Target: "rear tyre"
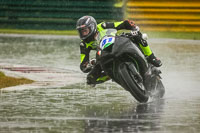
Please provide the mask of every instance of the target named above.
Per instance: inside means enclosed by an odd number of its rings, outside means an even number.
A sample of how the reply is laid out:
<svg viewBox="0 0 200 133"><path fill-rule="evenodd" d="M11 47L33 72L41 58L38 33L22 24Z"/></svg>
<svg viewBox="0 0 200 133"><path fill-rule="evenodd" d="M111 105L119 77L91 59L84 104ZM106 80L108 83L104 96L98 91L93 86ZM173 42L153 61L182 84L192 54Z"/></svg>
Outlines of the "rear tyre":
<svg viewBox="0 0 200 133"><path fill-rule="evenodd" d="M138 76L140 76L135 68L134 64L130 62L128 62L120 64L118 68L119 76L120 85L130 92L132 95L138 102L143 103L144 103L148 101L149 97L146 90L144 88L142 83L139 83Z"/></svg>

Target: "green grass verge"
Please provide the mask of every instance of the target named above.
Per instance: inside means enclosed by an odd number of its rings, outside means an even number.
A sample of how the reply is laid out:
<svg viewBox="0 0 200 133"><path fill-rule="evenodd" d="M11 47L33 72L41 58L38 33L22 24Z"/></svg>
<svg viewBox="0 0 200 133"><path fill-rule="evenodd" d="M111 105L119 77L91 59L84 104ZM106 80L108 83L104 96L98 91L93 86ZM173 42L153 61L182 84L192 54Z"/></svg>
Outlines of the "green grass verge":
<svg viewBox="0 0 200 133"><path fill-rule="evenodd" d="M76 30L26 30L12 29L0 29L0 33L8 33L12 34L10 33L19 34L45 34L49 35L47 34L54 35L78 35Z"/></svg>
<svg viewBox="0 0 200 133"><path fill-rule="evenodd" d="M170 38L181 39L185 39L200 40L200 32L169 32L147 31L146 33L148 34L149 38ZM52 35L78 35L76 30L27 30L11 29L0 29L0 33L7 33L24 34L44 34L49 35L47 34ZM143 33L146 31L142 31Z"/></svg>
<svg viewBox="0 0 200 133"><path fill-rule="evenodd" d="M7 76L2 72L0 70L0 89L3 88L14 86L25 84L29 84L33 82L35 81L33 81L28 79L22 78L16 78Z"/></svg>

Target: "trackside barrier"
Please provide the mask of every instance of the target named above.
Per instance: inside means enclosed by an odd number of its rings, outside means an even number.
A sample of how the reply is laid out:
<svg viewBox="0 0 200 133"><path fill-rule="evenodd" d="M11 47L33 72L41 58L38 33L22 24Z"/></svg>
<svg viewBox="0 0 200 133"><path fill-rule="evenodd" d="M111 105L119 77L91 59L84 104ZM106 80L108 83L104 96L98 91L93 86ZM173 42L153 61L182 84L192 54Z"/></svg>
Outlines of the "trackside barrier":
<svg viewBox="0 0 200 133"><path fill-rule="evenodd" d="M78 18L85 15L89 15L94 16L97 20L99 22L103 20L107 21L118 20L123 19L123 12L121 7L115 6L116 2L115 0L0 0L0 28L23 29L32 29L65 30L75 29L76 22Z"/></svg>
<svg viewBox="0 0 200 133"><path fill-rule="evenodd" d="M134 0L128 0L126 4L126 18L134 20L136 24L143 28L144 30L153 31L168 31L187 32L200 32L200 1L198 0L190 0L192 1L184 0Z"/></svg>

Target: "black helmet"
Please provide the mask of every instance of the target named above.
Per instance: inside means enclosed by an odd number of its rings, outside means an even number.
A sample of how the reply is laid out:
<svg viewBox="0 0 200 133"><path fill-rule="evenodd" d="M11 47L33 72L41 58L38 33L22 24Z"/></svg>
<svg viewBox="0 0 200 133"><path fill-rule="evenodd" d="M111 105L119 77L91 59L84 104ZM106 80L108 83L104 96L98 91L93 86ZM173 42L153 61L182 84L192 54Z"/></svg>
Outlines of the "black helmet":
<svg viewBox="0 0 200 133"><path fill-rule="evenodd" d="M93 41L94 39L94 37L97 31L97 24L95 19L91 16L84 16L82 17L77 21L76 28L78 31L79 35L81 39L86 41L87 42Z"/></svg>

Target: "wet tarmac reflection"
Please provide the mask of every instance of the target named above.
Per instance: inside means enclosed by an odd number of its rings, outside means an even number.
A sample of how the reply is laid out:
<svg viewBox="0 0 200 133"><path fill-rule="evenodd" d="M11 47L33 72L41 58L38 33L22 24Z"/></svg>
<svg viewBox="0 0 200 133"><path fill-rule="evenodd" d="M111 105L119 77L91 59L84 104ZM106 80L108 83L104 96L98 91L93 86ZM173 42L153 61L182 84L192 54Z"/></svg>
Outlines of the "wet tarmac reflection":
<svg viewBox="0 0 200 133"><path fill-rule="evenodd" d="M151 47L154 52L163 62L162 68L161 66L163 82L166 88L166 93L163 99L146 104L140 104L136 102L132 96L121 87L110 81L104 84L98 85L94 88L85 85L85 80L83 77L83 82L60 88L54 88L32 89L20 91L12 91L0 90L0 133L15 132L25 133L28 132L50 132L54 133L58 132L77 133L100 133L98 132L108 133L112 132L117 133L131 133L135 132L142 133L196 133L200 132L200 90L199 86L200 80L200 53L200 41L194 40L158 39L150 39L149 42ZM27 36L9 36L1 35L0 42L0 62L29 65L67 69L79 73L84 77L84 74L79 71L79 40L75 37L69 37Z"/></svg>

